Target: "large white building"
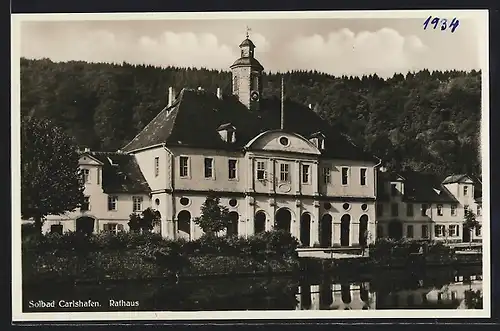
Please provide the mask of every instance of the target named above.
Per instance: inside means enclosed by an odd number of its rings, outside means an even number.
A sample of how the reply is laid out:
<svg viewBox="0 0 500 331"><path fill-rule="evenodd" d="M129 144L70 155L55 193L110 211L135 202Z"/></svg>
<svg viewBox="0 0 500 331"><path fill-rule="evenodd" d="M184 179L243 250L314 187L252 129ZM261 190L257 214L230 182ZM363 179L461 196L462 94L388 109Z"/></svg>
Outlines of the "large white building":
<svg viewBox="0 0 500 331"><path fill-rule="evenodd" d="M317 244L324 246L350 246L359 244L365 238L364 233L375 233L376 158L351 143L348 138L336 131L306 106L282 99L269 99L262 95L262 74L264 69L254 56L255 45L247 38L240 44L241 56L231 66L233 96L222 96L220 92L184 88L177 94L170 88L168 105L129 143L118 153L84 152L80 160L86 182L85 194L90 204L82 209L62 216L49 217L44 230L64 231L86 228L90 231L127 229L129 214L151 206L161 212L161 234L170 238L184 237L192 239L202 236L202 231L193 223L193 218L200 215L200 208L210 190L220 194L222 204L230 209L233 225L227 231L245 236L277 227L288 230L306 246Z"/></svg>
<svg viewBox="0 0 500 331"><path fill-rule="evenodd" d="M114 231L127 230L129 215L151 207L161 213L161 225L158 230L165 237L194 239L202 236L202 230L194 224L193 218L200 216L200 209L210 191L215 191L221 198L221 203L229 208L233 224L227 231L231 234L246 236L277 227L291 232L305 246L355 246L366 241L373 241L377 236L389 235L393 218L406 215L403 205L410 206L402 197L412 197L404 178L382 178L381 185L377 189L377 168L379 160L351 143L349 139L335 130L308 107L285 99L267 98L262 92L262 76L264 68L255 57L255 46L248 37L240 44L241 56L230 66L232 73L232 96L224 96L219 92L184 88L178 94L170 87L168 105L131 141L118 152L112 153L86 151L81 155L80 162L84 178L87 203L78 210L59 216L48 216L43 231ZM425 224L430 237L438 237L433 221L461 225L459 217L446 219L429 215L421 218L416 203L429 203L429 207L441 200L412 201L415 213L399 222L396 236L422 237ZM448 191L462 191L461 180L450 180L441 189L452 200L443 202L441 209L449 213L447 202L473 206L473 200L453 200ZM389 201L383 197L394 184L402 195L389 195ZM380 196L378 228L376 224L376 199L378 191ZM396 203L398 211L395 215L389 213Z"/></svg>

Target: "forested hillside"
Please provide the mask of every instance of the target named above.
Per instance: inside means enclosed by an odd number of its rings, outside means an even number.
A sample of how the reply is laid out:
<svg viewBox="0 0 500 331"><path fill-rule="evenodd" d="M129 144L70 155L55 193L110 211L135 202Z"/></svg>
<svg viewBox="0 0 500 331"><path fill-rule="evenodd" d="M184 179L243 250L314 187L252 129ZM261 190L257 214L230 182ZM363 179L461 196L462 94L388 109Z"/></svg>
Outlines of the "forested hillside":
<svg viewBox="0 0 500 331"><path fill-rule="evenodd" d="M421 171L430 171L445 174L465 172L480 175L480 158L479 153L481 106L481 77L479 71L465 72L459 71L431 72L424 70L416 73L398 74L385 80L375 75L360 77L336 77L316 72L295 72L285 73L286 97L304 104L312 104L315 111L339 130L349 135L355 143L383 159L388 167L398 169L407 167ZM214 92L220 86L225 94L230 94L230 72L201 69L107 64L79 62L55 63L47 59L39 60L21 59L21 115L48 117L76 138L78 144L98 150L117 150L135 136L167 103L168 87L173 85L178 91L183 87L201 87ZM264 97L279 96L280 80L279 75L267 73L264 79Z"/></svg>

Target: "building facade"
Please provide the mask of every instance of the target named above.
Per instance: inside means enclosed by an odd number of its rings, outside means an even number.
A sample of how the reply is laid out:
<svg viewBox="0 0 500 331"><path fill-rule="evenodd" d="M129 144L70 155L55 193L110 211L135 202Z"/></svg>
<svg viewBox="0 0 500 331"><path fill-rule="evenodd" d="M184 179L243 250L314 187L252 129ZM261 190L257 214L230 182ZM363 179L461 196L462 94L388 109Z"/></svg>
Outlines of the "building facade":
<svg viewBox="0 0 500 331"><path fill-rule="evenodd" d="M476 215L476 219L480 225L482 221L481 210L481 181L466 175L454 175L441 179L436 175L412 172L406 172L398 174L378 172L379 187L377 197L377 237L389 237L397 239L404 237L412 239L428 239L452 242L467 242L481 239L481 225L469 230L464 226L466 211L471 211Z"/></svg>
<svg viewBox="0 0 500 331"><path fill-rule="evenodd" d="M183 88L178 94L170 87L167 106L131 141L119 151L113 153L82 151L80 161L85 187L86 202L80 209L58 216L48 216L44 226L44 232L83 231L127 231L129 215L151 207L161 212L161 224L157 230L166 238L198 239L204 232L192 221L201 214L201 207L210 192L215 192L229 209L232 222L226 233L246 236L276 228L287 230L298 238L304 247L358 246L374 241L376 237L445 238L445 230L453 238L460 236L464 208L480 208L480 199L474 199L474 188L468 177L452 176L436 186L434 182L426 181L423 189L414 183L422 183L422 178L405 178L406 174L391 175L377 171L380 160L365 152L323 120L309 107L288 100L282 87L282 99L268 98L263 94L262 76L264 68L255 57L255 44L247 37L240 45L241 55L230 67L232 74L232 95L222 95L221 91Z"/></svg>

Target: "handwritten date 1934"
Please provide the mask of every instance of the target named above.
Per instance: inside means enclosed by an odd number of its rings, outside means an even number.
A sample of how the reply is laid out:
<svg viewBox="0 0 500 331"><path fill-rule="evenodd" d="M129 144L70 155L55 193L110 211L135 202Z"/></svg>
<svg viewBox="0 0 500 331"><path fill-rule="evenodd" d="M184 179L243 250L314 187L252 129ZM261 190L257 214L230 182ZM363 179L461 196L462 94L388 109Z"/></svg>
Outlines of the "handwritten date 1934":
<svg viewBox="0 0 500 331"><path fill-rule="evenodd" d="M429 16L425 21L423 24L424 31L425 30L429 27L433 27L433 29L438 29L438 25L442 31L449 29L450 29L452 33L458 28L460 22L457 18L453 18L452 20L448 22L447 18L442 18Z"/></svg>

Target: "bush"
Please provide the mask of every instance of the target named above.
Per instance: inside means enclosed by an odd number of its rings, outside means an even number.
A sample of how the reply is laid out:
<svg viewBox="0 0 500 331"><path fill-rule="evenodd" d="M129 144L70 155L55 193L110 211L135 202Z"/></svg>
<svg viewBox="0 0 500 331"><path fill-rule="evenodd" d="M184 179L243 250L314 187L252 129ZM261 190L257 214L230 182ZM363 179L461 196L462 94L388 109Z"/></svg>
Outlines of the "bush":
<svg viewBox="0 0 500 331"><path fill-rule="evenodd" d="M377 260L383 260L395 258L406 258L410 256L410 254L420 252L437 256L447 257L452 254L452 250L442 242L423 240L412 240L404 238L400 240L395 240L387 238L379 238L373 243L369 245L370 253L370 258Z"/></svg>

